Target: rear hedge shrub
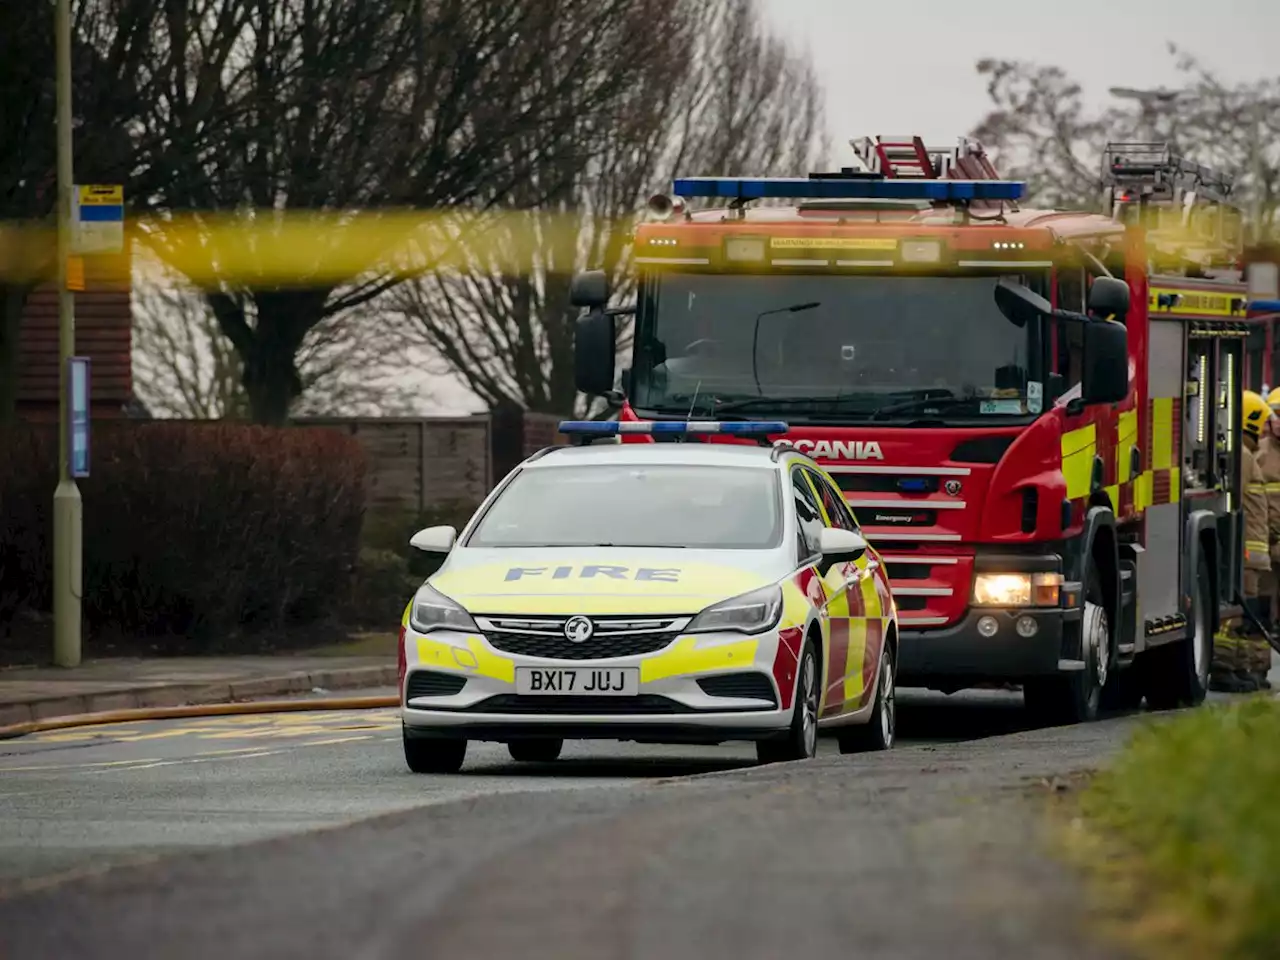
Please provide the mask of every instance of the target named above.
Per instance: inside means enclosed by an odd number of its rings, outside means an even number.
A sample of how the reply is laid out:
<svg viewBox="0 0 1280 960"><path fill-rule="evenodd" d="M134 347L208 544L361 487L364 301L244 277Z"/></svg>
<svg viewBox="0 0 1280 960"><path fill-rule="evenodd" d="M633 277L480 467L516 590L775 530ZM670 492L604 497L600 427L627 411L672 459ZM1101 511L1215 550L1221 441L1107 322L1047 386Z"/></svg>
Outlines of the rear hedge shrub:
<svg viewBox="0 0 1280 960"><path fill-rule="evenodd" d="M94 424L90 478L79 481L84 504L84 614L91 627L108 625L141 633L190 635L246 627L270 627L320 618L345 598L358 551L363 509L364 458L356 439L326 428L271 428L219 423L158 423ZM51 598L52 497L57 465L57 429L18 427L0 435L0 619L25 606L48 610Z"/></svg>

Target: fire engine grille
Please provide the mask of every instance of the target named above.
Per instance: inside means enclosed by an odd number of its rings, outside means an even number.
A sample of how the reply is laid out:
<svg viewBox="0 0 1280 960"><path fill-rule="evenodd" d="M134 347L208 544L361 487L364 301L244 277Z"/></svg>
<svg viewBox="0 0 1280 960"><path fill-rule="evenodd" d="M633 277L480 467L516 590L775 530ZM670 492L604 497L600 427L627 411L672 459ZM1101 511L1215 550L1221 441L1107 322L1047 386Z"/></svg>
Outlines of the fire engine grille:
<svg viewBox="0 0 1280 960"><path fill-rule="evenodd" d="M491 646L503 653L541 659L578 660L612 659L645 655L662 650L674 640L688 621L688 617L661 616L642 618L604 617L591 619L595 631L589 639L579 642L570 641L565 634L566 617L544 618L479 617L477 621Z"/></svg>

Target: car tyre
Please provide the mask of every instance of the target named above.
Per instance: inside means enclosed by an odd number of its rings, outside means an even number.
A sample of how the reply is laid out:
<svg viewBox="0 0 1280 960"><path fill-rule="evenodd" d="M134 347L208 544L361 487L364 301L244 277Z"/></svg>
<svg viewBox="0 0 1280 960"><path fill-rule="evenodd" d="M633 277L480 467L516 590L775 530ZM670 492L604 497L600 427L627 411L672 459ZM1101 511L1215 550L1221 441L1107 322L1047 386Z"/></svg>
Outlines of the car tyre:
<svg viewBox="0 0 1280 960"><path fill-rule="evenodd" d="M762 764L810 759L817 755L817 726L821 681L816 652L812 640L807 640L803 648L799 666L791 724L783 738L757 741L757 759Z"/></svg>
<svg viewBox="0 0 1280 960"><path fill-rule="evenodd" d="M563 739L553 739L514 740L508 743L508 750L512 759L518 762L534 762L549 763L558 759L562 751L564 743Z"/></svg>
<svg viewBox="0 0 1280 960"><path fill-rule="evenodd" d="M1198 559L1192 606L1191 634L1182 640L1155 648L1141 654L1146 697L1151 710L1165 710L1198 706L1204 701L1208 691L1208 677L1213 655L1212 602L1208 563L1202 554Z"/></svg>
<svg viewBox="0 0 1280 960"><path fill-rule="evenodd" d="M1103 690L1107 684L1114 659L1113 631L1104 603L1101 581L1095 567L1090 565L1087 575L1084 612L1081 621L1081 643L1085 669L1049 677L1039 678L1024 684L1024 702L1031 715L1042 725L1056 726L1091 722L1097 719L1101 705Z"/></svg>
<svg viewBox="0 0 1280 960"><path fill-rule="evenodd" d="M838 735L839 751L844 754L890 750L896 741L896 660L892 646L886 645L882 652L875 702L871 715L866 723L841 729Z"/></svg>
<svg viewBox="0 0 1280 960"><path fill-rule="evenodd" d="M467 750L467 741L463 739L445 739L412 737L406 732L402 736L405 761L411 772L418 774L449 774L456 773L462 768Z"/></svg>

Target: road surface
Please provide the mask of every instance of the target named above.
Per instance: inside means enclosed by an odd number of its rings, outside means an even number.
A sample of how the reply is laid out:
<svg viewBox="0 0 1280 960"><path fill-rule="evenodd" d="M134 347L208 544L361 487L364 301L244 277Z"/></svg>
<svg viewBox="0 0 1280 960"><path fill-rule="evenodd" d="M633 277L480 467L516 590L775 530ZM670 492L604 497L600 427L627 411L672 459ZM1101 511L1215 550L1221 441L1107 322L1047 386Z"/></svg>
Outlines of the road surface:
<svg viewBox="0 0 1280 960"><path fill-rule="evenodd" d="M0 744L0 957L20 957L383 958L411 955L543 958L775 958L815 950L872 958L1110 958L1117 955L1091 935L1079 880L1044 848L1044 783L1104 762L1142 718L1120 718L1074 728L1027 730L1017 694L973 693L951 696L902 691L900 747L886 754L841 757L827 741L815 762L756 767L751 747L657 747L628 744L569 744L563 759L550 765L514 764L501 745L474 744L461 776L420 777L403 768L395 711L308 713L143 723L49 733Z"/></svg>

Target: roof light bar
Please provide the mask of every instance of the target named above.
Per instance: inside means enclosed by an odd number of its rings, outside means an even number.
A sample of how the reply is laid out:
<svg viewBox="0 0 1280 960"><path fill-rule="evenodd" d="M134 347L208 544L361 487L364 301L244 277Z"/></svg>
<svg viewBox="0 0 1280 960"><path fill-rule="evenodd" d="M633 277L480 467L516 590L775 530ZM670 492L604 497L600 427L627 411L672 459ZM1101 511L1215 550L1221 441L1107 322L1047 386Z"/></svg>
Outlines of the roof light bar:
<svg viewBox="0 0 1280 960"><path fill-rule="evenodd" d="M1023 181L981 180L871 179L739 178L701 177L676 179L673 192L679 197L753 200L768 199L893 199L950 202L970 200L1017 201L1023 197L1026 185Z"/></svg>
<svg viewBox="0 0 1280 960"><path fill-rule="evenodd" d="M1247 305L1247 310L1253 312L1280 312L1280 300L1264 299L1250 301Z"/></svg>
<svg viewBox="0 0 1280 960"><path fill-rule="evenodd" d="M621 434L656 434L673 435L718 433L745 436L763 436L788 433L790 426L784 421L624 421L562 421L557 428L561 434L607 436Z"/></svg>

